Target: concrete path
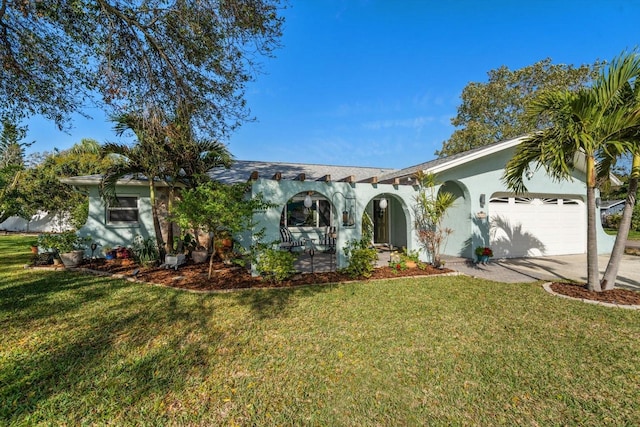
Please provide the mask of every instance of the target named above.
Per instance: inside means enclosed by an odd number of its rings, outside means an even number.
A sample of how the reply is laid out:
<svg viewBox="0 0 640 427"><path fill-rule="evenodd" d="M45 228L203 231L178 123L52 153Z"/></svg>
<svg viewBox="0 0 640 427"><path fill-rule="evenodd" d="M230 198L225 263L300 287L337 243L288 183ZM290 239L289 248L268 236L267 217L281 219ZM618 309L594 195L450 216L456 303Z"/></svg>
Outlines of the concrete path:
<svg viewBox="0 0 640 427"><path fill-rule="evenodd" d="M475 263L468 259L443 256L446 267L466 275L498 282L513 283L560 280L570 280L586 282L587 269L586 254L529 258L501 259L493 260L485 265ZM310 272L319 272L334 271L336 267L335 255L317 251L312 259L307 252L301 253L295 264L295 268L299 271ZM624 255L619 270L616 286L631 289L640 290L640 257L631 255ZM389 251L378 251L378 266L389 265ZM601 277L609 259L609 255L601 255L598 261Z"/></svg>
<svg viewBox="0 0 640 427"><path fill-rule="evenodd" d="M457 258L450 258L447 262L446 267L470 276L507 283L530 282L540 280L572 280L586 282L587 278L587 270L586 253L577 255L568 255L532 258L525 258L493 260L486 265L476 264L468 260ZM618 287L640 290L640 257L629 255L624 255L620 267L616 283ZM600 274L604 272L610 256L599 256L598 262Z"/></svg>

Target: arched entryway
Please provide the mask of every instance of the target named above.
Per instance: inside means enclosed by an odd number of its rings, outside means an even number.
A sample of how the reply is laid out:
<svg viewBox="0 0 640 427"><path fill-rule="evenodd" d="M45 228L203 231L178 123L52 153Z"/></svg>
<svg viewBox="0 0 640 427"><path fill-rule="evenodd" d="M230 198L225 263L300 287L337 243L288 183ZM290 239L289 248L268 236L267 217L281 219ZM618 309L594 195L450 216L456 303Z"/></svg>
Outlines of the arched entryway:
<svg viewBox="0 0 640 427"><path fill-rule="evenodd" d="M373 228L373 244L378 247L399 248L408 247L410 240L409 231L411 230L410 221L410 217L406 203L400 198L396 196L387 194L380 194L372 199L368 204L365 213L370 217ZM362 222L366 222L365 217Z"/></svg>
<svg viewBox="0 0 640 427"><path fill-rule="evenodd" d="M454 181L447 181L440 187L439 192L447 192L451 194L455 197L455 201L452 207L447 210L443 222L443 227L451 229L451 233L448 237L446 243L441 249L441 254L460 257L473 258L470 236L472 235L471 206L467 189L464 185Z"/></svg>

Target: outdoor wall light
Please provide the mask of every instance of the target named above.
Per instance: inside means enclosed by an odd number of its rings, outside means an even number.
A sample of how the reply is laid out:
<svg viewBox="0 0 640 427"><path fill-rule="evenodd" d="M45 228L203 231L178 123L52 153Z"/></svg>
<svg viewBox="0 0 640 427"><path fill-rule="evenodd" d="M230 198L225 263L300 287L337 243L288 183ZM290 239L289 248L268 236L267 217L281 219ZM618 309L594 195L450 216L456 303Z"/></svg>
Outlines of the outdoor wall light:
<svg viewBox="0 0 640 427"><path fill-rule="evenodd" d="M381 210L385 210L388 206L388 204L387 199L383 198L379 200L379 206Z"/></svg>
<svg viewBox="0 0 640 427"><path fill-rule="evenodd" d="M480 194L479 202L481 207L483 208L485 205L486 200L486 196L483 192L482 194Z"/></svg>

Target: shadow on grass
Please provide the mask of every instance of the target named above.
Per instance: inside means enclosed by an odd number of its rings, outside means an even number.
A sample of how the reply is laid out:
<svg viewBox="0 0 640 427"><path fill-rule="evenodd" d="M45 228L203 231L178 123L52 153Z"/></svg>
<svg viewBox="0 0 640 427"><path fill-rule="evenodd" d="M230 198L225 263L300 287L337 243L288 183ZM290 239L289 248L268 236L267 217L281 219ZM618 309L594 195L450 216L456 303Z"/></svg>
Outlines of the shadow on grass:
<svg viewBox="0 0 640 427"><path fill-rule="evenodd" d="M211 324L211 307L205 307L202 299L183 298L179 293L143 292L130 283L102 279L70 273L52 273L38 279L0 291L5 326L10 327L13 339L19 340L25 348L6 348L7 356L0 369L0 419L18 424L38 413L50 411L65 412L65 406L69 407L68 424L81 424L83 410L104 411L103 418L122 413L122 409L175 390L182 390L191 378L205 377L209 364L207 343L223 341L224 335ZM2 346L11 338L3 337ZM193 339L194 334L207 339Z"/></svg>
<svg viewBox="0 0 640 427"><path fill-rule="evenodd" d="M249 307L259 319L274 318L284 315L290 306L292 297L312 297L318 294L328 292L335 288L335 284L320 284L318 285L308 285L292 288L281 288L264 290L260 289L248 290L235 295L238 302Z"/></svg>

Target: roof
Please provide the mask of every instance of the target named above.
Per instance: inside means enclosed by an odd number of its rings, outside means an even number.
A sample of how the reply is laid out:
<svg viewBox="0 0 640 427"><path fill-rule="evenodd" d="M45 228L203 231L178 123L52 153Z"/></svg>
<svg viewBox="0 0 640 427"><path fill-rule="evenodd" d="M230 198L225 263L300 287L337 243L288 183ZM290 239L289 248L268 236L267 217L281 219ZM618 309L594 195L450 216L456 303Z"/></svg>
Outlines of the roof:
<svg viewBox="0 0 640 427"><path fill-rule="evenodd" d="M390 173L385 175L380 178L381 181L387 181L396 178L411 177L419 171L423 171L429 173L437 173L495 153L517 145L526 137L521 136L516 138L491 144L473 149L446 157L436 159Z"/></svg>
<svg viewBox="0 0 640 427"><path fill-rule="evenodd" d="M212 179L226 183L245 182L250 179L256 179L257 177L293 180L332 180L336 181L347 180L361 181L372 177L392 173L395 169L387 168L309 164L274 162L254 161L236 160L230 169L218 168L212 169L208 174Z"/></svg>
<svg viewBox="0 0 640 427"><path fill-rule="evenodd" d="M622 199L620 200L602 200L600 203L600 209L602 210L606 210L615 206L626 203L624 202L626 201Z"/></svg>
<svg viewBox="0 0 640 427"><path fill-rule="evenodd" d="M314 180L406 184L412 184L411 178L419 171L435 174L447 170L519 145L526 136L519 137L491 144L464 152L422 163L402 169L375 167L344 166L313 164L236 160L228 170L222 167L211 169L207 175L212 179L225 183L246 182L251 179L263 178L281 180ZM101 178L99 174L61 179L65 183L78 186L85 185L97 185ZM122 185L149 185L145 178L126 177L117 182ZM577 161L576 166L580 169L584 169L584 165ZM612 182L618 186L619 181L612 175ZM167 185L159 180L158 185Z"/></svg>
<svg viewBox="0 0 640 427"><path fill-rule="evenodd" d="M78 187L99 185L102 179L102 175L96 174L92 175L78 176L59 178L60 182ZM127 175L116 182L120 185L141 186L148 186L149 184L147 178L141 175ZM166 187L167 183L156 179L156 187Z"/></svg>

